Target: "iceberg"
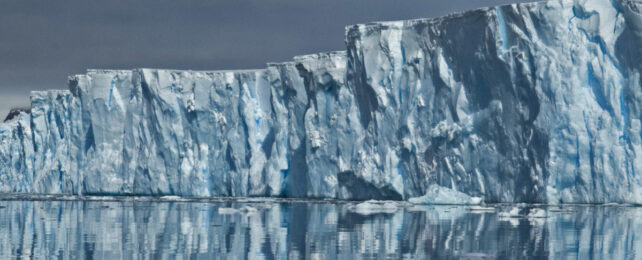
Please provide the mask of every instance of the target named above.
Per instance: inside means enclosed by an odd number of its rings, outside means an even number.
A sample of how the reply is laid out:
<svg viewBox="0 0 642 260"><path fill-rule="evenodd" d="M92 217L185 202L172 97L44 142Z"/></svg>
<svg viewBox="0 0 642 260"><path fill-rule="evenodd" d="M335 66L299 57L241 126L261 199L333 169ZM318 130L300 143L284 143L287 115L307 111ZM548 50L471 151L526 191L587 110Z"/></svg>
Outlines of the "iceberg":
<svg viewBox="0 0 642 260"><path fill-rule="evenodd" d="M265 69L234 71L186 71L155 69L113 70L89 70L86 74L70 76L68 90L32 91L30 111L15 111L0 127L0 193L14 193L122 196L132 195L206 197L272 197L362 200L407 200L427 204L441 203L470 204L503 202L522 203L642 203L642 83L639 75L642 70L642 5L631 1L555 0L478 9L437 18L352 25L346 28L346 50L293 57L292 62L268 63Z"/></svg>

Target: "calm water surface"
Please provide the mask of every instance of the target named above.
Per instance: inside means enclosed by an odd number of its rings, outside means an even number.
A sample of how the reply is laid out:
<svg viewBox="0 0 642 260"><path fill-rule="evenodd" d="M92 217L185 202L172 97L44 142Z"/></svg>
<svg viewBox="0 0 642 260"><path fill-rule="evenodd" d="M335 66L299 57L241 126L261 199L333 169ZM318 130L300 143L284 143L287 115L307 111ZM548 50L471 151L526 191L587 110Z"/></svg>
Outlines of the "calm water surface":
<svg viewBox="0 0 642 260"><path fill-rule="evenodd" d="M298 201L253 200L241 202L224 201L119 200L105 201L70 200L0 200L0 258L19 257L53 258L140 259L188 258L193 259L361 259L365 258L386 259L408 258L412 259L443 258L471 259L560 258L589 259L638 259L642 256L642 208L617 206L598 206L542 207L544 215L539 217L526 217L522 215L505 216L502 212L508 211L515 206L501 205L486 209L461 206L439 206L421 207L389 203L376 206L341 202L325 203ZM532 208L523 206L517 210L525 214Z"/></svg>

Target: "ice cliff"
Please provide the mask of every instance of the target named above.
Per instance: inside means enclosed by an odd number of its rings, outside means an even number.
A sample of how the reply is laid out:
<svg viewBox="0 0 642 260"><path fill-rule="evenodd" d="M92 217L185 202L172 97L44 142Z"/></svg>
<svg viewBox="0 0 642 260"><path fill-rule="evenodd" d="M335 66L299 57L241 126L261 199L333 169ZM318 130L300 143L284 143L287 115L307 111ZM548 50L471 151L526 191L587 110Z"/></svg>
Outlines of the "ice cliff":
<svg viewBox="0 0 642 260"><path fill-rule="evenodd" d="M354 25L346 28L347 51L300 56L289 62L268 64L266 69L247 71L95 70L70 78L69 89L32 93L30 113L18 111L0 126L0 192L95 195L266 196L351 199L390 199L429 203L513 202L562 203L642 203L642 48L642 5L624 0L551 1L479 9L438 18Z"/></svg>

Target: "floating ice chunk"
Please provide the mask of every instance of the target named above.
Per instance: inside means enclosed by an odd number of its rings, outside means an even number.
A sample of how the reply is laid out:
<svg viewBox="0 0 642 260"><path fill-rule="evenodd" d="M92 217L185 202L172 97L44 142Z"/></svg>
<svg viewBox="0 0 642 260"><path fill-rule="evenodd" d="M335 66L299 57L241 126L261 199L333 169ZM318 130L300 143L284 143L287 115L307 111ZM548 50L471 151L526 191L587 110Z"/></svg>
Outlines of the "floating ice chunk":
<svg viewBox="0 0 642 260"><path fill-rule="evenodd" d="M245 206L240 209L239 208L239 213L245 216L251 216L259 214L259 210L257 208L249 206Z"/></svg>
<svg viewBox="0 0 642 260"><path fill-rule="evenodd" d="M164 196L160 197L161 200L170 201L178 201L183 199L182 197L178 196Z"/></svg>
<svg viewBox="0 0 642 260"><path fill-rule="evenodd" d="M520 212L520 208L516 207L514 207L507 211L501 212L497 215L501 218L517 218L524 217L524 215L521 215Z"/></svg>
<svg viewBox="0 0 642 260"><path fill-rule="evenodd" d="M543 209L539 208L526 208L514 207L507 211L501 212L497 215L501 218L527 218L531 219L546 218L548 217L547 211Z"/></svg>
<svg viewBox="0 0 642 260"><path fill-rule="evenodd" d="M239 210L232 208L218 208L218 213L222 215L231 215L236 214L240 211Z"/></svg>
<svg viewBox="0 0 642 260"><path fill-rule="evenodd" d="M546 210L538 208L531 208L527 216L527 218L548 218Z"/></svg>
<svg viewBox="0 0 642 260"><path fill-rule="evenodd" d="M576 210L565 208L551 208L553 209L548 209L549 212L553 212L563 214L571 214L576 212Z"/></svg>
<svg viewBox="0 0 642 260"><path fill-rule="evenodd" d="M472 197L464 193L440 186L436 185L431 185L425 195L408 199L409 202L415 204L442 204L465 205L474 205L481 204L483 198L476 197Z"/></svg>
<svg viewBox="0 0 642 260"><path fill-rule="evenodd" d="M222 215L232 215L236 214L247 215L254 215L259 213L259 211L257 208L249 206L245 206L239 209L231 208L218 208L218 213Z"/></svg>
<svg viewBox="0 0 642 260"><path fill-rule="evenodd" d="M382 201L370 200L358 204L349 206L348 209L353 212L363 215L380 214L384 213L387 214L391 214L396 212L404 205L400 202L388 201Z"/></svg>

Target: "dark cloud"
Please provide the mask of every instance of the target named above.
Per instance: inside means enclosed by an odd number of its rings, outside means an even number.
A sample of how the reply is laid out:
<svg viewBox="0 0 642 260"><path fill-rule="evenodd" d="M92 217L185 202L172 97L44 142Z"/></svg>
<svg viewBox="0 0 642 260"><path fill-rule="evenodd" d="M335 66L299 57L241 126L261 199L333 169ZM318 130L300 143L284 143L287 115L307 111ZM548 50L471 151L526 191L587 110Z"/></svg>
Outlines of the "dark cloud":
<svg viewBox="0 0 642 260"><path fill-rule="evenodd" d="M4 0L0 6L0 117L4 116L12 106L28 106L28 91L66 87L67 75L82 73L88 68L124 69L142 67L203 70L261 68L267 62L288 60L294 55L344 49L344 26L351 24L387 20L397 20L440 16L451 12L526 0L405 0L401 1L385 0L269 0L231 0L215 1L193 0L183 1L157 0L117 1L109 0L92 1L80 0L60 1L38 0Z"/></svg>

